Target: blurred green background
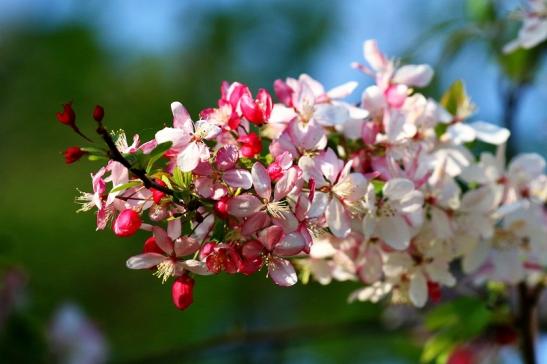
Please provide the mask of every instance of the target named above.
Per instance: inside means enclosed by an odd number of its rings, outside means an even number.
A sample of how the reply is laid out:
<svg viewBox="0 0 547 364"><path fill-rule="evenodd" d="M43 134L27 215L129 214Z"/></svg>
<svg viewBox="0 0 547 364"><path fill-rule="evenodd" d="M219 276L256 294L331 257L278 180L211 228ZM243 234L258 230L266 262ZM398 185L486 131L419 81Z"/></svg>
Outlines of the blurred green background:
<svg viewBox="0 0 547 364"><path fill-rule="evenodd" d="M105 106L107 126L148 139L171 119L169 103L180 99L195 117L202 108L215 104L221 80L247 82L255 91L258 86L271 88L273 80L306 72L326 83L327 88L354 79L363 86L371 81L349 68L350 61L361 61L361 41L376 37L388 54L420 62L437 62L444 67L431 91L435 94L457 77L466 80L470 94L480 107L479 117L497 122L503 110L497 97L499 69L480 45L470 46L456 59L442 60L444 39L419 38L445 19L456 30L468 21L468 10L462 1L405 0L389 1L214 1L192 2L164 1L1 1L0 6L0 156L2 168L0 183L0 264L20 267L29 278L26 312L36 326L47 325L55 308L67 301L77 303L105 335L112 362L177 362L404 363L417 363L420 352L419 341L409 339L402 330L387 332L381 321L381 307L364 304L346 304L346 296L357 286L352 283L321 286L315 283L281 290L262 276L245 277L224 275L198 278L194 293L194 306L181 313L172 306L169 288L146 271L128 271L124 260L141 250L146 233L127 239L115 238L110 230L95 232L94 214L75 214L76 187L86 192L91 189L89 174L101 167L88 161L66 166L60 153L67 147L82 142L54 119L63 102L73 100L80 128L93 135L91 112L95 103ZM545 156L546 83L536 82L534 89L527 94L517 115L519 149L540 151ZM221 335L233 335L250 330L285 330L282 335L250 345L220 345L215 341L203 341ZM23 351L28 343L14 341ZM538 79L545 79L545 70L540 69Z"/></svg>

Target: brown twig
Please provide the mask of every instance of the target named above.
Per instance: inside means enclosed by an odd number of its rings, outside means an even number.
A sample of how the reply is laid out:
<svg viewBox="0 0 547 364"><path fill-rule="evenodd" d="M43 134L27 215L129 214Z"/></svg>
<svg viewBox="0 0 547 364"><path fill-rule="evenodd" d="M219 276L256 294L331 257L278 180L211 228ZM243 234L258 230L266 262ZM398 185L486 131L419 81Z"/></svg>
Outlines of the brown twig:
<svg viewBox="0 0 547 364"><path fill-rule="evenodd" d="M517 286L519 301L519 311L518 324L520 331L520 347L523 360L525 364L536 364L537 360L535 346L536 337L538 322L538 301L543 288L542 284L537 285L536 287L530 288L528 286L524 281Z"/></svg>
<svg viewBox="0 0 547 364"><path fill-rule="evenodd" d="M97 132L105 142L109 149L108 154L111 159L120 163L125 167L136 177L141 180L146 188L153 188L166 194L173 197L177 203L183 204L183 202L175 196L175 191L165 186L159 184L151 180L146 174L144 170L134 167L120 152L110 134L100 121Z"/></svg>

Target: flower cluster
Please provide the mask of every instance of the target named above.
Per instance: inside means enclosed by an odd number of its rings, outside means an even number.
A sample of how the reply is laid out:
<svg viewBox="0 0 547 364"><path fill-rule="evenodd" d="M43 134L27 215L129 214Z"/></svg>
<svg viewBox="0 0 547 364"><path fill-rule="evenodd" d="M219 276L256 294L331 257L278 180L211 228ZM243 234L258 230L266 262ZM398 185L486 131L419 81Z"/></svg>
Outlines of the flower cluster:
<svg viewBox="0 0 547 364"><path fill-rule="evenodd" d="M138 135L129 146L124 133L108 133L102 123L104 112L101 108L92 113L109 148L108 153L96 148L71 149L65 154L68 162L85 155L108 158L107 164L92 175L93 192L78 196L83 211L95 209L98 230L111 225L116 236L129 237L141 229L150 233L141 253L128 259L127 268L149 269L164 282L173 279L172 293L174 305L181 310L192 304L193 276L225 273L250 275L262 271L278 286L291 286L310 277L325 285L333 281L359 281L363 286L351 294L350 300L377 301L389 295L394 302L409 302L419 307L440 298L443 286L454 286L462 271L478 283L490 280L518 283L543 272L547 264L547 233L545 209L547 182L544 159L536 154L523 154L506 165L503 152L510 131L482 121L466 122L475 110L461 83L455 82L439 103L416 90L429 85L434 73L428 65L402 65L382 53L373 39L364 43L365 64L355 63L353 67L371 77L375 83L364 90L358 104L344 101L358 86L353 81L328 90L307 74L274 82L275 104L268 90L261 89L254 95L244 83L223 83L217 106L203 110L195 122L180 102L172 103L173 124L158 131L153 139L142 144ZM76 129L75 115L69 104L58 120ZM482 149L477 158L472 153Z"/></svg>

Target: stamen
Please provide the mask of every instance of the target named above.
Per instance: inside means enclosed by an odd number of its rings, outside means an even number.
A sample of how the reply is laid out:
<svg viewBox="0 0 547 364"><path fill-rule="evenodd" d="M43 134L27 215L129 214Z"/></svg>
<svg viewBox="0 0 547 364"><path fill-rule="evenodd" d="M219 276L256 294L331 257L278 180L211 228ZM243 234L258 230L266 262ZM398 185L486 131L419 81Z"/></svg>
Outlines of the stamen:
<svg viewBox="0 0 547 364"><path fill-rule="evenodd" d="M273 201L266 204L266 209L269 214L274 217L277 218L285 219L285 217L282 212L285 212L290 211L289 204L285 201Z"/></svg>
<svg viewBox="0 0 547 364"><path fill-rule="evenodd" d="M172 260L168 259L164 260L164 261L157 265L157 270L152 274L155 276L161 279L163 284L172 276L174 276L175 272L175 264Z"/></svg>

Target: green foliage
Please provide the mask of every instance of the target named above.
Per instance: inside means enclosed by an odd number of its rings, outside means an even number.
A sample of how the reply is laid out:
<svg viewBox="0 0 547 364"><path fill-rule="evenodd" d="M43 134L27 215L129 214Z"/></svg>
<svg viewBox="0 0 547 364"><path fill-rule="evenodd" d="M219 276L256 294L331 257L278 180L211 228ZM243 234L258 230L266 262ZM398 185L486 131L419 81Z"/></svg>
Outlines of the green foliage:
<svg viewBox="0 0 547 364"><path fill-rule="evenodd" d="M429 340L425 344L421 359L422 363L428 363L434 361L438 364L443 364L452 350L460 343L473 339L480 335L495 318L493 312L486 307L484 302L478 298L466 297L462 297L438 306L433 309L426 315L425 322L426 328L434 333Z"/></svg>
<svg viewBox="0 0 547 364"><path fill-rule="evenodd" d="M467 14L471 20L479 24L482 24L494 22L496 19L496 10L495 1L491 0L466 0L466 10Z"/></svg>

